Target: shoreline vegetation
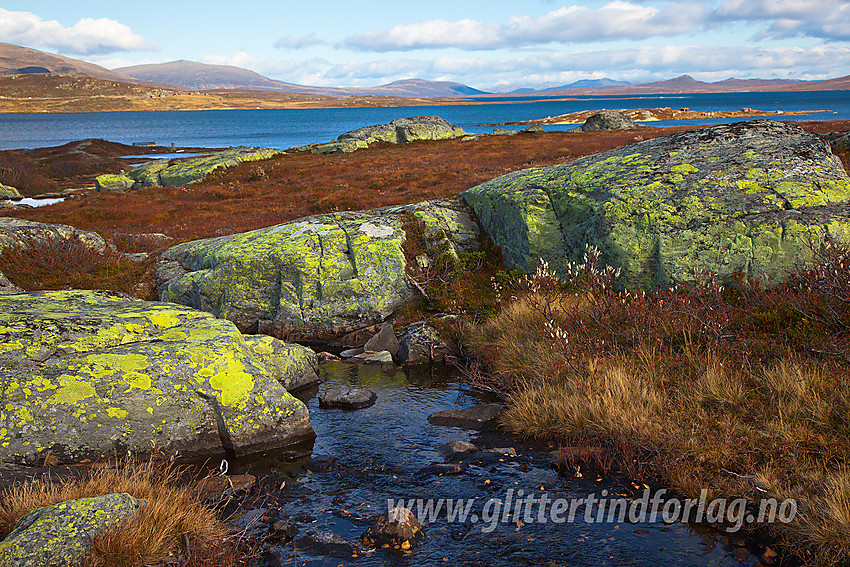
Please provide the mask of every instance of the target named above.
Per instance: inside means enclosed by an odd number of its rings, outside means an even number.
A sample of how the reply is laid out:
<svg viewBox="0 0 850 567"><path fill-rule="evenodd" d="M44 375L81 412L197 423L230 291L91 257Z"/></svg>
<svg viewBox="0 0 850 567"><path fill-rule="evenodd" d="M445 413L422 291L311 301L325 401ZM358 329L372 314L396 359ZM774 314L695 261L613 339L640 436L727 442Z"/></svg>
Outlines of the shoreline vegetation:
<svg viewBox="0 0 850 567"><path fill-rule="evenodd" d="M438 330L455 335L464 348L467 381L505 395L511 404L501 424L512 434L554 442L562 447L567 467L583 466L636 479L657 480L691 498L708 488L710 497L796 499L800 510L794 523L747 527L752 536L774 541L783 554L805 564L835 565L850 562L850 383L846 372L850 358L850 247L838 241L814 250L815 264L798 267L787 283L771 287L743 278L714 283L708 273L670 289L648 294L615 289L611 270L599 264L596 252L588 248L584 264L573 266L572 277L558 280L542 264L532 276L503 270L499 249L484 242L484 250L409 273L425 292L394 316L400 325L438 313L458 312L462 323ZM415 143L405 146L381 144L349 154L322 155L298 152L233 167L187 187L153 187L122 194L89 193L44 208L8 208L5 215L99 231L118 245L99 256L81 248L7 252L0 257L0 269L12 282L28 290L68 287L68 267L75 264L73 287L111 289L154 299L154 258L163 248L162 241L132 239L132 233L161 233L177 242L251 230L322 212L379 207L454 196L468 188L507 172L568 161L687 127L616 132L554 132ZM423 227L407 219L405 254L413 259L421 252ZM809 132L825 133L850 130L850 121L799 122ZM129 261L128 254L149 253L147 261ZM839 154L846 170L850 165L850 155Z"/></svg>

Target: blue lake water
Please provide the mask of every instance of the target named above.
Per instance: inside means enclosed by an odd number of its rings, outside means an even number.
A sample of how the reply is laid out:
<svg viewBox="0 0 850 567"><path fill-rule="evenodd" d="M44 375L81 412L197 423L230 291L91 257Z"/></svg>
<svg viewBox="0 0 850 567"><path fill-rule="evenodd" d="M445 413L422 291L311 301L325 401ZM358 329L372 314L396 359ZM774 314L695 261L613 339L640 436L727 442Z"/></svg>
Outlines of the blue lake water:
<svg viewBox="0 0 850 567"><path fill-rule="evenodd" d="M0 114L0 149L29 148L52 146L87 138L100 138L129 144L141 141L152 141L160 145L223 147L241 145L275 147L281 149L316 142L326 142L349 130L367 125L385 123L395 118L422 115L438 115L472 133L490 133L493 127L480 125L553 116L582 110L667 107L678 108L686 107L698 111L735 110L745 107L768 111L827 110L831 112L782 119L809 120L850 119L850 91L821 91L793 93L740 93L661 95L630 98L614 97L586 97L569 101L545 99L528 102L509 100L497 103L441 106L377 108L251 110L29 114ZM650 122L651 126L659 126L731 122L739 119ZM574 126L547 126L546 130L567 130Z"/></svg>

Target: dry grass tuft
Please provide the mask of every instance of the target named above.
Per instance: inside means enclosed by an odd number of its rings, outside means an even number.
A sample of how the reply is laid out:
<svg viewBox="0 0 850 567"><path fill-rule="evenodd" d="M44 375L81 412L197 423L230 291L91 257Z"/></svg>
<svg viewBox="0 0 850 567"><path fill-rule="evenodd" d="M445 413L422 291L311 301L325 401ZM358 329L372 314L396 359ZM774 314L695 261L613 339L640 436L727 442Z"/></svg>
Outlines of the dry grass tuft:
<svg viewBox="0 0 850 567"><path fill-rule="evenodd" d="M195 566L237 564L233 550L225 542L226 528L215 512L200 502L196 494L181 481L181 471L172 465L152 460L144 462L127 461L120 465L94 468L83 478L52 482L48 480L35 480L8 488L0 496L0 536L5 537L20 517L35 509L65 501L113 493L125 492L137 498L147 499L147 504L125 522L116 525L93 539L91 550L83 563L83 567L117 567L150 564L172 555L183 555L185 565Z"/></svg>
<svg viewBox="0 0 850 567"><path fill-rule="evenodd" d="M592 249L584 266L568 281L559 281L544 269L496 295L508 298L498 315L480 325L467 327L467 345L488 373L487 385L504 393L511 402L502 423L511 433L557 441L570 448L602 447L616 461L612 467L602 461L594 464L604 472L612 468L632 477L646 473L693 498L704 488L718 497L796 499L801 515L791 523L746 526L751 529L763 528L809 563L832 564L834 558L850 559L850 384L847 371L850 346L850 246L832 243L816 251L816 265L800 270L788 284L767 289L742 281L732 289L694 283L651 295L615 290L606 272L594 264Z"/></svg>

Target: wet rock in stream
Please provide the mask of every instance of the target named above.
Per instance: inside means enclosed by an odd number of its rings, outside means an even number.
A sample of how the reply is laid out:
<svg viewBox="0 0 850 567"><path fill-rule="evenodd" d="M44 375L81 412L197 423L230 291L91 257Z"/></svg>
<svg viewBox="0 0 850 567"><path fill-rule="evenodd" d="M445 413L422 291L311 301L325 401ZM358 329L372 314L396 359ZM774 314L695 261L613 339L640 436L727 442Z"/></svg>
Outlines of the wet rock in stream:
<svg viewBox="0 0 850 567"><path fill-rule="evenodd" d="M374 392L364 389L347 386L327 391L319 395L319 406L325 408L360 409L369 407L375 404L377 396Z"/></svg>

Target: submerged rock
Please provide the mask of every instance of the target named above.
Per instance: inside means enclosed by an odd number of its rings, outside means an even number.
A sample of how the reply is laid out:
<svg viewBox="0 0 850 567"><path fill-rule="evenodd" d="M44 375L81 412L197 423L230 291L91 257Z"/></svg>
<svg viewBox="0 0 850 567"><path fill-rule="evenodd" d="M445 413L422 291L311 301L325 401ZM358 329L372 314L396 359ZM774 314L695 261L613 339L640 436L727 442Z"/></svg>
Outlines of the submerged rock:
<svg viewBox="0 0 850 567"><path fill-rule="evenodd" d="M377 396L374 392L365 389L348 386L327 391L320 394L318 399L320 407L327 408L354 409L361 409L369 407L375 404Z"/></svg>
<svg viewBox="0 0 850 567"><path fill-rule="evenodd" d="M479 404L469 408L458 410L443 410L430 415L427 420L433 425L441 426L458 427L464 429L480 430L495 420L504 411L504 406L500 404Z"/></svg>
<svg viewBox="0 0 850 567"><path fill-rule="evenodd" d="M333 142L316 146L314 150L320 153L344 153L368 147L377 142L383 142L395 144L402 144L420 140L436 140L456 138L469 135L461 128L454 126L447 121L437 116L419 116L415 117L395 119L388 124L375 125L359 128L342 134Z"/></svg>
<svg viewBox="0 0 850 567"><path fill-rule="evenodd" d="M244 332L259 332L291 341L320 341L332 339L383 321L413 293L406 276L406 261L402 246L406 237L402 224L403 214L411 215L425 225L424 237L427 243L451 256L477 247L479 233L467 207L457 201L430 201L402 207L390 207L368 211L323 214L250 232L185 243L169 249L160 256L157 271L161 299L194 307L232 321Z"/></svg>
<svg viewBox="0 0 850 567"><path fill-rule="evenodd" d="M113 525L130 517L145 504L145 500L139 500L125 493L120 493L68 501L51 506L36 509L20 518L12 531L0 544L0 565L7 567L42 567L46 565L60 567L76 565L89 549L93 538Z"/></svg>
<svg viewBox="0 0 850 567"><path fill-rule="evenodd" d="M240 455L285 447L314 437L305 405L288 393L253 354L234 324L181 306L130 299L119 293L73 290L0 295L0 389L3 393L5 410L0 416L0 462L32 464L43 460L48 453L61 462L97 459L105 455L165 451L187 458L226 453Z"/></svg>
<svg viewBox="0 0 850 567"><path fill-rule="evenodd" d="M850 179L826 142L796 126L762 119L677 133L554 166L520 171L502 176L464 192L461 196L472 206L487 233L501 248L507 267L533 271L538 260L546 259L556 274L568 274L568 262L582 263L587 244L600 249L602 262L622 269L622 282L628 286L653 288L692 278L696 269L712 272L722 278L740 272L774 284L783 279L796 263L811 259L810 240L816 244L828 235L842 240L850 236Z"/></svg>
<svg viewBox="0 0 850 567"><path fill-rule="evenodd" d="M634 129L640 127L629 116L619 111L608 110L604 110L590 116L583 124L580 128L584 131L594 131L625 130Z"/></svg>
<svg viewBox="0 0 850 567"><path fill-rule="evenodd" d="M270 148L258 148L239 146L207 155L190 158L155 160L134 168L128 172L116 175L109 174L98 176L95 181L96 191L115 191L122 192L152 186L180 186L199 181L215 170L228 168L246 161L257 161L270 158L280 154L278 150Z"/></svg>
<svg viewBox="0 0 850 567"><path fill-rule="evenodd" d="M297 540L298 548L312 555L324 556L338 558L349 558L357 554L357 547L337 534L327 531L311 531L301 538Z"/></svg>

